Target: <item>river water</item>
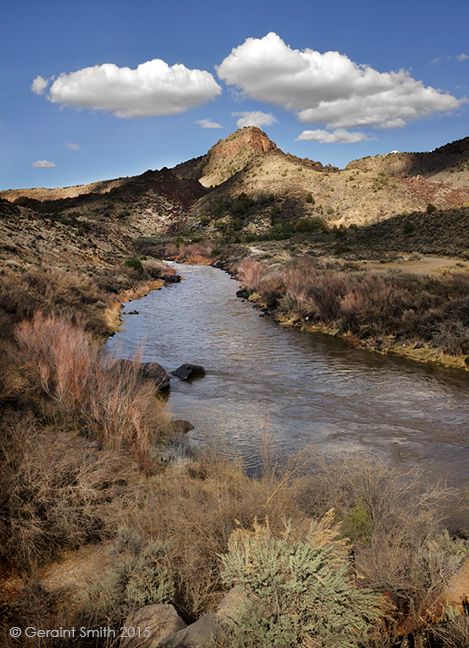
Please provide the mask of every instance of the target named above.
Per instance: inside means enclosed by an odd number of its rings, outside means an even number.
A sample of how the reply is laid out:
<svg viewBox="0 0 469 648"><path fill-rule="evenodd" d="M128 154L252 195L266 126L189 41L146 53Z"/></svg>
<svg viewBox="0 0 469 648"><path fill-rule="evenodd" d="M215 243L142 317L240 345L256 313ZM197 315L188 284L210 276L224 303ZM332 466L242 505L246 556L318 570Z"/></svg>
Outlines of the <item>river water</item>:
<svg viewBox="0 0 469 648"><path fill-rule="evenodd" d="M363 351L335 338L280 327L253 307L235 296L238 284L225 273L212 267L183 265L176 267L185 279L179 284L169 286L125 305L122 329L108 341L108 348L115 356L127 358L140 351L144 361L157 361L169 371L186 362L201 364L206 368L207 377L188 383L172 377L169 407L174 417L190 420L196 428L189 434L191 443L209 445L230 456L242 455L249 470L256 472L260 467L262 439L267 435L273 455L281 460L312 443L320 453L341 453L364 450L395 463L421 467L430 479L445 478L458 487L467 484L469 476L469 378L455 371L426 367L404 360ZM138 316L124 314L133 309L139 310Z"/></svg>

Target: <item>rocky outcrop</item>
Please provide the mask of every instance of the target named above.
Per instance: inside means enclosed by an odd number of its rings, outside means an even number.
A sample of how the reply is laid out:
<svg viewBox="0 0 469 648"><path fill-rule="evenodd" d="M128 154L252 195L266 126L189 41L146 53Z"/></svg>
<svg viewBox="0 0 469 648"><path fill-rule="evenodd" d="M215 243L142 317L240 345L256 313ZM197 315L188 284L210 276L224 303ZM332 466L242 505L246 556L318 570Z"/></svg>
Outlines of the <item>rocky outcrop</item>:
<svg viewBox="0 0 469 648"><path fill-rule="evenodd" d="M122 636L120 643L120 648L156 648L161 645L166 639L186 627L185 622L181 619L172 605L164 604L147 605L130 614L125 621Z"/></svg>

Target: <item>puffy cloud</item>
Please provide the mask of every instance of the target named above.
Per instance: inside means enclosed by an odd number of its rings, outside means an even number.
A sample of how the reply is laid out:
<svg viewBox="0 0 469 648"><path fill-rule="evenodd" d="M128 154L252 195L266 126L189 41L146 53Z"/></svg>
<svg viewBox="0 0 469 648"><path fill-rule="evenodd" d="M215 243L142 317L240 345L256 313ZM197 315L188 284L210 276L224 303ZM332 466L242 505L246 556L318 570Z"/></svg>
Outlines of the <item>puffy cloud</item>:
<svg viewBox="0 0 469 648"><path fill-rule="evenodd" d="M177 114L204 103L220 94L221 89L210 72L196 69L189 69L180 63L170 66L162 60L154 59L138 65L135 69L119 66L110 63L84 68L74 72L60 74L50 88L49 98L52 102L72 107L108 111L119 117L139 117Z"/></svg>
<svg viewBox="0 0 469 648"><path fill-rule="evenodd" d="M215 129L224 128L222 125L209 119L202 119L194 122L202 128Z"/></svg>
<svg viewBox="0 0 469 648"><path fill-rule="evenodd" d="M66 142L65 146L68 150L75 151L79 151L81 147L79 143Z"/></svg>
<svg viewBox="0 0 469 648"><path fill-rule="evenodd" d="M373 139L375 139L360 131L356 131L352 132L345 129L338 129L331 131L319 129L313 130L305 130L298 136L297 140L304 141L313 141L321 143L354 143Z"/></svg>
<svg viewBox="0 0 469 648"><path fill-rule="evenodd" d="M34 94L40 95L44 94L45 91L49 83L49 79L44 78L40 75L39 75L34 78L34 79L31 85L31 89Z"/></svg>
<svg viewBox="0 0 469 648"><path fill-rule="evenodd" d="M247 95L255 99L279 105L287 109L296 111L301 122L324 123L330 128L346 128L360 126L371 126L385 128L404 126L409 120L425 116L437 111L450 111L461 105L463 101L432 87L427 87L421 82L411 77L408 71L380 72L367 65L358 65L345 55L334 51L321 53L312 49L298 50L292 49L275 33L271 32L262 38L249 38L241 45L233 49L217 68L218 76L227 83L238 88Z"/></svg>
<svg viewBox="0 0 469 648"><path fill-rule="evenodd" d="M463 62L469 60L469 54L463 53L459 53L461 54L456 55L456 59L461 62Z"/></svg>
<svg viewBox="0 0 469 648"><path fill-rule="evenodd" d="M35 168L53 168L56 166L55 163L47 160L37 160L32 163L32 167Z"/></svg>
<svg viewBox="0 0 469 648"><path fill-rule="evenodd" d="M249 126L256 126L258 127L269 126L273 124L277 121L273 115L269 113L265 113L261 111L244 111L242 112L235 112L231 114L234 116L238 116L237 124L238 128Z"/></svg>

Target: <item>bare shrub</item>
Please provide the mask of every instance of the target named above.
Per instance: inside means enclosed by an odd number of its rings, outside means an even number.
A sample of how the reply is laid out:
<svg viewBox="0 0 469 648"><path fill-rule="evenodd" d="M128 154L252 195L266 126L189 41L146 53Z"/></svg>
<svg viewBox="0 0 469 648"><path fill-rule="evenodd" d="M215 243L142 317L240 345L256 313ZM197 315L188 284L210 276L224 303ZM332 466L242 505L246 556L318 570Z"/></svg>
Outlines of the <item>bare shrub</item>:
<svg viewBox="0 0 469 648"><path fill-rule="evenodd" d="M141 468L148 468L150 457L150 449L158 434L162 435L167 424L167 418L162 401L157 398L155 386L148 380L142 380L137 359L133 362L123 363L111 359L103 354L98 345L89 338L82 327L54 316L46 316L38 311L31 321L24 321L17 327L16 336L19 353L17 360L24 373L29 380L31 389L48 398L67 419L80 421L89 436L98 440L104 447L112 449L128 448L133 452Z"/></svg>
<svg viewBox="0 0 469 648"><path fill-rule="evenodd" d="M28 572L37 565L56 558L61 548L76 548L87 542L98 541L106 536L110 531L118 502L122 505L122 500L132 471L128 461L122 454L109 451L98 451L94 448L87 447L83 440L70 432L42 427L33 417L11 413L2 419L0 441L0 539L3 560L21 572Z"/></svg>
<svg viewBox="0 0 469 648"><path fill-rule="evenodd" d="M246 289L254 291L258 291L261 279L265 271L265 266L251 257L247 257L240 262L237 268L237 278Z"/></svg>
<svg viewBox="0 0 469 648"><path fill-rule="evenodd" d="M263 522L268 516L272 530L276 532L283 528L282 517L292 518L294 524L301 524L304 516L296 505L297 491L301 486L301 480L295 480L296 470L292 465L277 474L269 471L259 480L250 479L245 473L241 465L211 455L202 460L192 462L184 472L175 467L168 470L154 489L139 493L129 520L129 526L137 530L142 537L153 537L168 547L168 558L176 589L175 604L188 617L193 618L213 607L223 595L223 586L221 582L219 556L226 551L231 532L240 525L250 527L256 519Z"/></svg>
<svg viewBox="0 0 469 648"><path fill-rule="evenodd" d="M305 511L314 514L334 507L338 520L342 521L344 533L355 540L354 554L357 574L374 589L388 592L404 618L410 618L411 628L420 627L431 604L462 563L468 552L463 543L453 541L443 532L445 511L449 501L456 499L456 492L440 484L427 486L418 472L409 473L387 466L364 456L355 456L341 461L320 462L303 495Z"/></svg>
<svg viewBox="0 0 469 648"><path fill-rule="evenodd" d="M170 274L169 270L173 270L160 261L155 259L148 259L141 262L144 270L150 277L155 278L160 278L166 274Z"/></svg>

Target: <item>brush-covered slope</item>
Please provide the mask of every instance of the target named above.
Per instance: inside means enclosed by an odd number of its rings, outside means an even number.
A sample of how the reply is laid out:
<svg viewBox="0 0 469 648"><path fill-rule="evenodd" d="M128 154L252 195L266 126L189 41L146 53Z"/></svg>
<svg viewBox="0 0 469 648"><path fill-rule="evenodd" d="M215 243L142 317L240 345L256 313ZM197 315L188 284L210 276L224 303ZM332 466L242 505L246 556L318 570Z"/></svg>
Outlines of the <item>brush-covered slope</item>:
<svg viewBox="0 0 469 648"><path fill-rule="evenodd" d="M365 158L351 162L346 169L357 169L375 172L382 172L392 176L405 177L422 176L432 181L441 182L457 187L469 187L469 137L449 143L430 152L411 153L405 152L397 152Z"/></svg>
<svg viewBox="0 0 469 648"><path fill-rule="evenodd" d="M467 141L463 140L441 148L437 154L392 154L367 158L351 163L343 171L289 155L276 148L261 154L252 154L247 163L239 161L234 167L242 167L195 204L192 210L194 226L206 225L219 229L229 228L234 217L236 229L258 233L281 221L319 216L329 224L360 225L376 222L407 212L424 212L430 204L441 210L456 209L469 205L469 180L467 172ZM201 158L190 170L197 175L203 172L209 162L204 155L204 165ZM241 137L244 128L216 145L220 149ZM231 168L226 156L223 176ZM242 214L242 204L249 205L249 210ZM447 180L457 176L458 181Z"/></svg>

